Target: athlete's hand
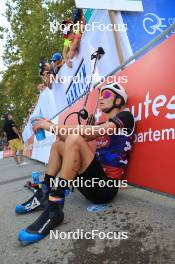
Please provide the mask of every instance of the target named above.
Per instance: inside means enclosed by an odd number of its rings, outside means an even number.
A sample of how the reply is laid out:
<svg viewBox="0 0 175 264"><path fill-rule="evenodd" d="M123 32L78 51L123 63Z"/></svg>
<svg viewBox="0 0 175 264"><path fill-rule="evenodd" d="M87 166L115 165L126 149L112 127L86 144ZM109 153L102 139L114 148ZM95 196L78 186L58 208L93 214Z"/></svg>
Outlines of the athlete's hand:
<svg viewBox="0 0 175 264"><path fill-rule="evenodd" d="M43 120L46 121L50 122L52 124L51 120L47 119L49 118L41 117L39 118L35 117L37 118L32 118L32 123L34 121L35 122Z"/></svg>
<svg viewBox="0 0 175 264"><path fill-rule="evenodd" d="M37 119L36 117L35 122L36 122L32 127L34 132L36 133L39 128L40 130L40 128L44 130L50 131L50 127L53 125L54 125L50 120L42 119Z"/></svg>

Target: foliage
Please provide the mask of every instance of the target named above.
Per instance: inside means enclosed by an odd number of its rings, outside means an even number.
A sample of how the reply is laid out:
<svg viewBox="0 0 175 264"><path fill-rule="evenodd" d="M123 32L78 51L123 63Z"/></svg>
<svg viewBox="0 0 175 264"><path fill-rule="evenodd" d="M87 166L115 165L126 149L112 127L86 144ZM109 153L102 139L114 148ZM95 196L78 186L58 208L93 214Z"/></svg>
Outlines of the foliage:
<svg viewBox="0 0 175 264"><path fill-rule="evenodd" d="M7 70L3 75L3 79L0 85L0 94L1 106L0 115L5 112L10 111L19 127L23 123L23 119L28 115L28 110L37 99L37 93L36 86L40 81L38 77L38 65L40 58L44 57L49 60L53 52L58 51L62 53L63 43L63 37L61 32L56 27L57 23L61 23L64 18L71 18L72 14L72 9L74 4L73 0L68 1L60 0L55 1L43 0L8 0L6 4L7 6L6 16L12 30L5 28L0 28L0 38L4 32L7 32L7 40L3 57Z"/></svg>

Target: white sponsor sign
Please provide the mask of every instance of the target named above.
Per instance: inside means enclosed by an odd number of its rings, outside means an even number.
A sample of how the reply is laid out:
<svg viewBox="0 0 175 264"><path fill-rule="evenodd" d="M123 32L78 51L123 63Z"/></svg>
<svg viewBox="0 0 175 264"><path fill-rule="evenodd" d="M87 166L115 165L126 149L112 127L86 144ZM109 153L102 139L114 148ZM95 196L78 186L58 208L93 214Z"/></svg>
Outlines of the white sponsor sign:
<svg viewBox="0 0 175 264"><path fill-rule="evenodd" d="M0 151L0 159L3 159L3 151Z"/></svg>
<svg viewBox="0 0 175 264"><path fill-rule="evenodd" d="M78 8L82 8L101 9L113 10L124 11L143 11L143 7L142 2L141 0L102 0L98 1L90 0L75 0L76 5Z"/></svg>
<svg viewBox="0 0 175 264"><path fill-rule="evenodd" d="M68 104L72 104L75 101L82 95L86 92L88 91L90 79L89 81L87 77L86 66L84 62L83 61L75 77L78 79L76 81L76 79L72 82L68 88L67 92L66 92Z"/></svg>

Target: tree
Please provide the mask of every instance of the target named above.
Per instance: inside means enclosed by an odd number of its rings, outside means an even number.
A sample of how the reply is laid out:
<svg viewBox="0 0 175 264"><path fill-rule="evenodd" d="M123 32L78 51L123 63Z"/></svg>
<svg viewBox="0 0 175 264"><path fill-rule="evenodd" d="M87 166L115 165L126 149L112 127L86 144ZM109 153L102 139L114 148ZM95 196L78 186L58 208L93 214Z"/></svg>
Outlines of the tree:
<svg viewBox="0 0 175 264"><path fill-rule="evenodd" d="M3 58L8 69L4 74L2 83L0 85L0 94L3 106L3 111L10 110L15 120L19 126L22 124L23 120L28 114L28 110L37 99L37 94L36 87L39 82L38 73L38 64L42 56L49 60L52 54L56 51L62 52L63 44L63 37L62 32L57 29L56 25L61 22L64 18L71 18L72 10L74 3L72 0L68 1L28 0L9 0L7 3L6 17L11 27L11 32L8 32L7 41ZM4 28L1 28L1 32L8 30Z"/></svg>

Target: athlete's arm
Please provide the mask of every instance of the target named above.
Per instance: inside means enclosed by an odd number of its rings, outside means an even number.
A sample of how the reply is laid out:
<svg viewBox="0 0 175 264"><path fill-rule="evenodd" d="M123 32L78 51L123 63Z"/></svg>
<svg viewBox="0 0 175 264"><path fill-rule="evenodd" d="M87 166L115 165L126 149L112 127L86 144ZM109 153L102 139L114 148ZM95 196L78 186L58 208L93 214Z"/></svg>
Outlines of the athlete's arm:
<svg viewBox="0 0 175 264"><path fill-rule="evenodd" d="M127 111L123 111L119 113L114 117L110 119L109 120L109 121L114 123L118 128L124 129L126 130L126 134L129 135L134 131L135 125L134 117L131 112Z"/></svg>
<svg viewBox="0 0 175 264"><path fill-rule="evenodd" d="M97 126L93 126L91 135L87 135L87 133L84 133L83 136L87 141L94 140L94 139L104 135L110 135L114 134L118 135L121 134L125 135L129 135L132 133L133 133L135 126L134 118L130 111L123 111L119 113L114 117L110 119L109 120L109 121L103 124ZM89 126L84 126L87 127Z"/></svg>
<svg viewBox="0 0 175 264"><path fill-rule="evenodd" d="M63 57L66 62L67 58L68 47L64 46L63 51Z"/></svg>
<svg viewBox="0 0 175 264"><path fill-rule="evenodd" d="M68 137L67 136L72 134L77 135L77 134L83 136L86 141L90 141L95 139L101 136L108 135L106 134L111 135L117 133L119 128L128 128L130 132L134 125L134 122L133 117L131 113L127 111L125 111L125 113L122 112L115 116L117 117L111 118L108 122L98 125L92 125L94 126L88 125L58 125L54 124L50 121L45 119L36 119L37 122L34 124L33 129L35 132L40 128L41 128L48 131L53 133L58 137L64 140Z"/></svg>
<svg viewBox="0 0 175 264"><path fill-rule="evenodd" d="M109 132L109 128L111 134L115 132L116 130L116 125L112 122L107 122L100 125L93 126L89 125L58 125L54 124L50 121L42 119L35 119L35 121L39 121L33 125L33 129L35 133L39 128L41 128L55 134L55 135L63 140L65 140L66 139L68 135L72 135L72 134L76 135L80 135L84 137L85 140L90 141L96 138L106 134Z"/></svg>

